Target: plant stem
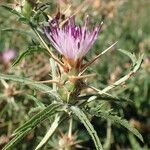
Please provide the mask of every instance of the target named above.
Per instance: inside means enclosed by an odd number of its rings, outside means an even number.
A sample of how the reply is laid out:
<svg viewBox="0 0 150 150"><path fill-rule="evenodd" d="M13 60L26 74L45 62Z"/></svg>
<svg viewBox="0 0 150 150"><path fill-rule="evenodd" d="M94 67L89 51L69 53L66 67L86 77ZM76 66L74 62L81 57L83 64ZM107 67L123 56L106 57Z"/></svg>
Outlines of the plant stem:
<svg viewBox="0 0 150 150"><path fill-rule="evenodd" d="M69 127L68 136L70 138L72 138L72 128L73 120L71 116L70 121Z"/></svg>
<svg viewBox="0 0 150 150"><path fill-rule="evenodd" d="M109 120L107 120L107 136L105 141L104 148L106 150L110 150L111 142L112 137L111 134L111 121Z"/></svg>

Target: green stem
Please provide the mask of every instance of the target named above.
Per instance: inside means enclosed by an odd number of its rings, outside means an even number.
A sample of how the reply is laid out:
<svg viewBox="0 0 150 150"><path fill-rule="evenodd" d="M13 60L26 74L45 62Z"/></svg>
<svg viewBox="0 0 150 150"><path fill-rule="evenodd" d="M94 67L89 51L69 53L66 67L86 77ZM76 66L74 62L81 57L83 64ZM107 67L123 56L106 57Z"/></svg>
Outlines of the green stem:
<svg viewBox="0 0 150 150"><path fill-rule="evenodd" d="M107 120L107 136L105 141L104 148L106 150L110 150L111 142L112 137L111 134L111 121L109 120Z"/></svg>
<svg viewBox="0 0 150 150"><path fill-rule="evenodd" d="M72 136L72 128L73 120L71 116L70 121L68 134L68 137L71 138Z"/></svg>

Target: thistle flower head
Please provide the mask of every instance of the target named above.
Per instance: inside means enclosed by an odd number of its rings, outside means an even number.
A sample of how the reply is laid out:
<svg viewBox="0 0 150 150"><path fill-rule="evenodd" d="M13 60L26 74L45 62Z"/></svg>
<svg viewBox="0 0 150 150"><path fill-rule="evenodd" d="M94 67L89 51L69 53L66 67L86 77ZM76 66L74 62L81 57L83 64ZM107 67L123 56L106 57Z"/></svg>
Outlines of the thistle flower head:
<svg viewBox="0 0 150 150"><path fill-rule="evenodd" d="M49 26L44 27L44 30L45 34L49 40L52 44L55 49L63 56L63 60L65 64L70 66L72 68L76 68L80 66L82 62L83 57L85 56L97 38L99 30L100 30L100 26L95 26L90 32L87 27L89 18L88 16L85 17L84 24L82 27L78 25L75 24L75 17L73 16L66 21L62 27L59 26L59 21L58 17L50 21L49 22Z"/></svg>
<svg viewBox="0 0 150 150"><path fill-rule="evenodd" d="M4 51L0 53L0 61L2 61L6 63L7 63L16 57L16 51L13 49L5 49Z"/></svg>

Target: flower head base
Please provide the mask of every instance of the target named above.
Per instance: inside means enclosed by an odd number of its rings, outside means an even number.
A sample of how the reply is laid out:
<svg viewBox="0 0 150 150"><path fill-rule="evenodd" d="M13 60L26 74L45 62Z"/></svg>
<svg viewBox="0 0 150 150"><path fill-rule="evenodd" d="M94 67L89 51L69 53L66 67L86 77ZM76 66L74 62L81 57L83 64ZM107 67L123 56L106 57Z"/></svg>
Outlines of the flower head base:
<svg viewBox="0 0 150 150"><path fill-rule="evenodd" d="M99 30L100 30L100 26L94 27L92 31L89 31L87 27L88 21L88 16L86 16L84 21L84 25L82 27L75 24L75 17L68 18L68 19L61 28L59 25L59 19L58 17L49 22L49 26L45 27L44 26L44 31L47 37L52 44L55 49L62 55L64 64L70 69L73 68L79 69L81 67L83 58L87 53L97 38Z"/></svg>

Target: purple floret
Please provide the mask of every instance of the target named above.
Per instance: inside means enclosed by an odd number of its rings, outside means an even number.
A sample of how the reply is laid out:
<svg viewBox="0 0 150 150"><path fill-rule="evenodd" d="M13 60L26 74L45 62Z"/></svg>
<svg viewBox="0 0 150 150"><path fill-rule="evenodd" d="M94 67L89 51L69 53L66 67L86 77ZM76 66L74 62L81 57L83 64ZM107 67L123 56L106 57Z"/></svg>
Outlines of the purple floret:
<svg viewBox="0 0 150 150"><path fill-rule="evenodd" d="M59 27L59 24L57 19L53 19L52 21L49 21L49 26L45 27L44 26L44 30L45 34L53 46L60 54L64 56L66 60L71 60L74 62L80 61L87 53L92 46L93 44L96 40L97 39L100 28L100 26L98 26L94 27L92 31L89 31L87 27L89 18L87 15L84 20L84 24L82 27L75 24L75 17L73 17L69 18L65 24L61 27Z"/></svg>

